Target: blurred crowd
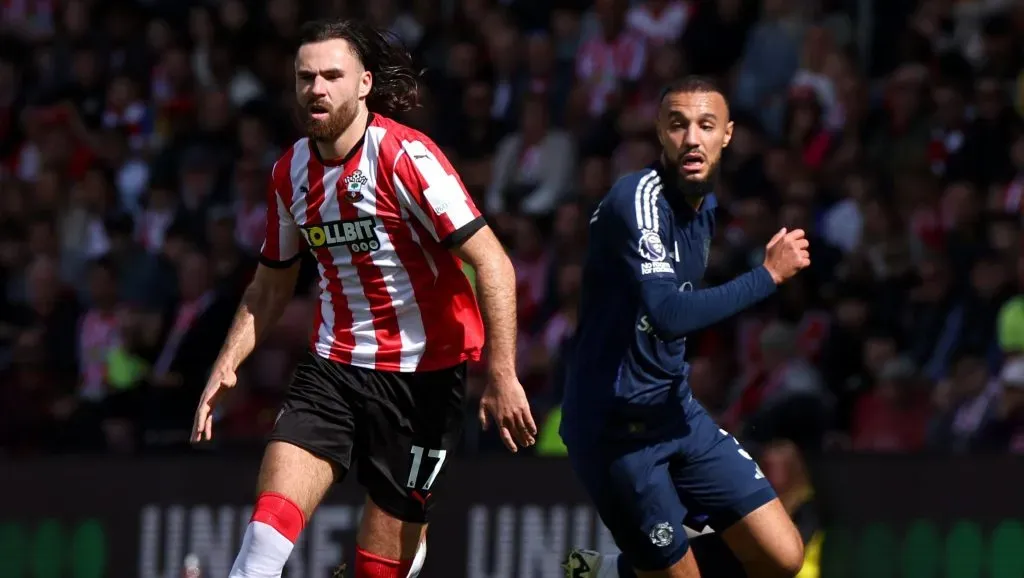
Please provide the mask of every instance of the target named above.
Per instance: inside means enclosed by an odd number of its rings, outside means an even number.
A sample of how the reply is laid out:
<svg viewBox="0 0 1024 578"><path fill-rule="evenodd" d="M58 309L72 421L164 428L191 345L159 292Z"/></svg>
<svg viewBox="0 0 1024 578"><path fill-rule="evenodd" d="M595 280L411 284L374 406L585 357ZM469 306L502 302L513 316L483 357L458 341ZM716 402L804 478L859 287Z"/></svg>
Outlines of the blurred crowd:
<svg viewBox="0 0 1024 578"><path fill-rule="evenodd" d="M297 28L309 17L365 17L406 45L423 68L421 106L400 119L426 132L444 149L514 259L518 280L520 373L548 439L557 423L562 353L572 342L589 212L617 177L658 159L653 129L661 84L683 73L704 74L721 81L731 102L736 132L720 168L718 229L706 281L716 285L761 262L764 243L781 227L804 228L811 239L812 267L757 308L695 336L690 377L695 392L726 428L751 441L789 438L810 449L874 451L1024 451L1024 74L1024 8L1009 0L848 1L844 0L375 0L371 3L341 0L3 0L0 35L0 453L167 451L184 446L194 405L255 265L264 232L266 182L277 155L301 135L294 117L291 62ZM216 418L219 443L256 444L270 427L292 366L307 344L317 273L304 261L298 294L265 344L240 370L240 386ZM499 447L469 424L467 451Z"/></svg>

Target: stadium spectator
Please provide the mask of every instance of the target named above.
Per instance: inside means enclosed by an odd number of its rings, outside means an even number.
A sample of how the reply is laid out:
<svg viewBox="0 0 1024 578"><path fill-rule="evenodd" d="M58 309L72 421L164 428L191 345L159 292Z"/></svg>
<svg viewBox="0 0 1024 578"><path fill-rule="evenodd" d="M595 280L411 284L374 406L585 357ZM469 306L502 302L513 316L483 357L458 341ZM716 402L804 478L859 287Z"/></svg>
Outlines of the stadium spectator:
<svg viewBox="0 0 1024 578"><path fill-rule="evenodd" d="M1024 361L1018 359L1006 364L999 378L1002 389L998 403L991 420L980 428L976 442L979 449L1020 454L1024 451L1024 400Z"/></svg>
<svg viewBox="0 0 1024 578"><path fill-rule="evenodd" d="M550 127L547 100L539 96L531 96L522 101L523 112L519 130L506 137L499 143L493 162L493 177L485 198L485 209L492 214L513 211L535 216L553 212L570 188L576 157L574 144L565 132Z"/></svg>
<svg viewBox="0 0 1024 578"><path fill-rule="evenodd" d="M891 358L883 364L877 378L877 382L871 390L861 396L855 409L851 431L851 448L858 451L887 452L908 452L919 451L925 447L927 431L931 410L928 392L920 387L916 369L911 361L905 358Z"/></svg>
<svg viewBox="0 0 1024 578"><path fill-rule="evenodd" d="M0 19L0 410L0 445L22 453L95 449L145 451L178 434L220 341L239 288L246 285L262 235L267 173L296 134L289 56L297 25L309 17L366 16L405 43L422 68L421 107L402 120L423 129L442 146L516 261L520 291L520 365L539 419L559 400L561 351L571 346L579 260L591 212L617 177L656 159L650 111L664 82L682 73L708 73L729 89L736 127L718 179L720 233L708 253L707 280L717 284L761 261L763 244L778 227L803 227L811 240L812 267L774 298L749 312L691 337L691 383L707 406L735 426L784 421L789 436L868 451L1013 449L1017 362L1024 351L1024 88L1020 57L1024 34L1011 2L873 3L869 19L833 0L619 0L530 2L489 0L194 2L151 0L36 2L6 1ZM294 301L271 340L238 375L247 384L219 417L227 440L256 443L272 422L280 389L308 338L314 265L306 260ZM812 388L815 409L773 410L769 398L804 383ZM485 451L500 444L470 426L466 449ZM825 435L819 409L831 409Z"/></svg>

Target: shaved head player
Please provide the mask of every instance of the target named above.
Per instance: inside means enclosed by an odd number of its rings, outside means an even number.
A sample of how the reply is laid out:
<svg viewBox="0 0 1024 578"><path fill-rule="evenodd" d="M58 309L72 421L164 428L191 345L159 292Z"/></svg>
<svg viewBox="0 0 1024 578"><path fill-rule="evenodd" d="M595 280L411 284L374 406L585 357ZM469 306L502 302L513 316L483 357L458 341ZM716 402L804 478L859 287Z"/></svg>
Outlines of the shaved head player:
<svg viewBox="0 0 1024 578"><path fill-rule="evenodd" d="M578 332L567 375L561 431L573 467L623 554L615 557L579 550L571 552L565 566L567 578L695 578L701 575L687 536L687 529L713 528L741 561L748 576L756 578L792 577L801 569L803 552L801 537L756 464L733 437L719 428L689 390L685 359L686 335L724 319L771 295L778 285L810 264L804 232L780 230L767 245L764 263L726 284L709 288L700 287L715 226L716 200L712 190L722 151L731 139L733 127L724 95L709 80L688 76L663 90L656 126L662 149L661 159L647 169L623 177L611 189L591 218Z"/></svg>
<svg viewBox="0 0 1024 578"><path fill-rule="evenodd" d="M321 21L305 25L295 60L295 91L308 136L296 142L275 164L268 199L267 231L259 268L245 295L195 414L193 441L212 438L214 408L222 392L236 384L235 370L277 320L294 293L300 252L308 249L319 265L320 297L309 352L297 368L271 436L259 474L257 502L229 578L279 578L300 532L331 484L341 480L355 463L368 496L357 538L354 578L406 578L418 575L426 553L426 523L461 435L466 362L479 359L487 328L489 383L481 404L481 420L491 414L508 449L532 445L536 431L525 395L513 369L516 330L514 273L508 257L474 205L447 159L428 137L385 116L412 108L417 88L408 55L372 29L354 21ZM463 259L476 269L478 302L461 268Z"/></svg>

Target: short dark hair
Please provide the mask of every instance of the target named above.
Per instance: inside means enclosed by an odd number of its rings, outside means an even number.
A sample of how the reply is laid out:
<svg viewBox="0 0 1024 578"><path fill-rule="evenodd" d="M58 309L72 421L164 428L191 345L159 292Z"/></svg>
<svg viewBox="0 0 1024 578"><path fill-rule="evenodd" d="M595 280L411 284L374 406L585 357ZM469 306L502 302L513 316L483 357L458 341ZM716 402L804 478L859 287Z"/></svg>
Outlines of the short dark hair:
<svg viewBox="0 0 1024 578"><path fill-rule="evenodd" d="M662 90L659 98L659 102L663 101L668 95L680 93L716 93L721 95L728 105L728 99L724 92L712 78L698 75L689 75L674 80L665 86Z"/></svg>
<svg viewBox="0 0 1024 578"><path fill-rule="evenodd" d="M363 21L348 19L326 19L307 22L302 26L299 36L299 46L339 39L347 41L365 69L373 74L373 85L367 100L367 106L373 112L388 114L407 111L418 105L417 74L414 70L412 57L396 37L383 33Z"/></svg>

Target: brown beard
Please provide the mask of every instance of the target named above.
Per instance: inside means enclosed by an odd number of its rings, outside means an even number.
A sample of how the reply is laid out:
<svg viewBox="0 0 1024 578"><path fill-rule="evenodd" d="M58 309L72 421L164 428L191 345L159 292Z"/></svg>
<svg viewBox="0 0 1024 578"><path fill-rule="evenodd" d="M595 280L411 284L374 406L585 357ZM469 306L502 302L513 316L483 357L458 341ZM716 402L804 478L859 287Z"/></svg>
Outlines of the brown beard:
<svg viewBox="0 0 1024 578"><path fill-rule="evenodd" d="M330 112L328 118L322 121L313 119L307 107L304 113L305 128L309 137L316 141L325 142L332 142L338 139L354 120L358 113L357 101L353 101L349 103L343 103L336 109Z"/></svg>

